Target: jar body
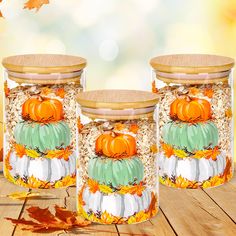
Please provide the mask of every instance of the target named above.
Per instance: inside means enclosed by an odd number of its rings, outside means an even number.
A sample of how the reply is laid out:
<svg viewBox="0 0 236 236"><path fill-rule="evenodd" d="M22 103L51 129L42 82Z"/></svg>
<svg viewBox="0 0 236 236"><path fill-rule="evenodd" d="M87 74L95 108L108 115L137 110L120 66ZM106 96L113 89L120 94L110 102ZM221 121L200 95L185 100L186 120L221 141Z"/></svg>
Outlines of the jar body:
<svg viewBox="0 0 236 236"><path fill-rule="evenodd" d="M62 83L58 81L47 83L46 79L43 83L29 83L11 80L6 71L5 76L5 115L4 120L6 127L4 134L4 175L10 181L21 186L29 188L56 188L69 186L75 184L77 147L76 140L76 94L84 89L78 81Z"/></svg>
<svg viewBox="0 0 236 236"><path fill-rule="evenodd" d="M233 174L233 120L232 116L233 104L233 82L232 71L224 81L214 80L210 83L204 82L203 78L195 83L191 83L191 80L185 83L167 83L160 79L157 73L153 71L152 91L158 93L160 98L159 127L160 130L159 175L160 182L168 186L179 188L203 188L214 187L223 184L231 179ZM206 80L209 76L205 73Z"/></svg>
<svg viewBox="0 0 236 236"><path fill-rule="evenodd" d="M114 223L119 224L126 223L130 224L145 221L157 214L159 197L159 190L157 161L156 156L157 149L156 144L157 140L156 123L153 118L127 119L119 120L90 118L81 113L81 109L78 107L79 113L78 123L79 143L79 155L77 167L77 209L79 213L91 221L103 224L110 224Z"/></svg>

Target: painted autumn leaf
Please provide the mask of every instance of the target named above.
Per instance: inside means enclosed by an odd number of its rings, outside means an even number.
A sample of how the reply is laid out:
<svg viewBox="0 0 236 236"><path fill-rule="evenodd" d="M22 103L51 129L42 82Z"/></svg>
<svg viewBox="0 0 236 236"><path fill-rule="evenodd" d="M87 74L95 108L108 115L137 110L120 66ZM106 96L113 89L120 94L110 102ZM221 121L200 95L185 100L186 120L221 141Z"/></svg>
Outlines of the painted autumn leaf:
<svg viewBox="0 0 236 236"><path fill-rule="evenodd" d="M66 161L68 161L70 156L72 153L71 148L69 147L64 148L66 149L56 150L52 150L48 151L48 152L45 157L50 159L54 158L63 159Z"/></svg>
<svg viewBox="0 0 236 236"><path fill-rule="evenodd" d="M31 207L27 209L28 214L31 219L34 219L32 220L27 220L23 218L22 219L4 218L7 220L11 221L12 223L20 226L22 230L26 230L28 231L41 233L52 232L63 230L69 230L74 228L83 227L84 227L91 224L91 222L84 219L80 216L79 216L74 212L68 210L59 206L55 205L55 215L50 212L48 208L43 209L38 207Z"/></svg>
<svg viewBox="0 0 236 236"><path fill-rule="evenodd" d="M131 124L129 128L129 131L136 134L138 132L139 128L137 124Z"/></svg>
<svg viewBox="0 0 236 236"><path fill-rule="evenodd" d="M60 97L63 98L65 97L66 93L64 89L65 88L58 88L57 90L56 88L55 94Z"/></svg>
<svg viewBox="0 0 236 236"><path fill-rule="evenodd" d="M206 88L203 93L205 97L206 96L210 98L212 98L214 94L214 92L212 88Z"/></svg>
<svg viewBox="0 0 236 236"><path fill-rule="evenodd" d="M162 148L166 157L170 158L173 154L174 156L174 150L171 146L171 145L163 143L162 144Z"/></svg>
<svg viewBox="0 0 236 236"><path fill-rule="evenodd" d="M90 192L95 193L99 190L99 186L97 181L90 179L88 180L88 184Z"/></svg>
<svg viewBox="0 0 236 236"><path fill-rule="evenodd" d="M24 146L19 144L15 144L14 147L15 147L15 151L18 157L22 158L25 154L26 156L26 151Z"/></svg>
<svg viewBox="0 0 236 236"><path fill-rule="evenodd" d="M35 9L36 9L37 12L44 4L49 4L49 0L29 0L25 3L24 8L25 9L30 9L28 10Z"/></svg>

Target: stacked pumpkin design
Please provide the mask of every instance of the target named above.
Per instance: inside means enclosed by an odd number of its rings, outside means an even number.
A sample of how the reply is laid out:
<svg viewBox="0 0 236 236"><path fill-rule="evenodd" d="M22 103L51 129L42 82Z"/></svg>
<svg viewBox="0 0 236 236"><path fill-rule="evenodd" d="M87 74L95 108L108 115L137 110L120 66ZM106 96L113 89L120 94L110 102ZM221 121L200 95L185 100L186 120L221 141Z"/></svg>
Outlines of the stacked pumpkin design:
<svg viewBox="0 0 236 236"><path fill-rule="evenodd" d="M6 159L6 166L10 166L5 174L11 180L15 183L26 187L35 188L54 188L67 186L75 183L75 156L70 147L71 140L70 129L64 118L62 102L57 99L38 96L30 98L23 103L22 108L21 120L16 125L14 131L14 136L15 142L12 149L9 152Z"/></svg>
<svg viewBox="0 0 236 236"><path fill-rule="evenodd" d="M172 187L187 188L193 188L214 186L218 185L221 181L217 181L218 178L224 178L229 165L230 165L229 161L225 153L221 151L218 145L218 130L212 117L211 104L207 100L199 98L184 96L175 99L170 106L170 117L172 121L169 122L164 125L162 131L162 137L163 141L162 145L162 151L159 158L160 173L160 178L161 182Z"/></svg>
<svg viewBox="0 0 236 236"><path fill-rule="evenodd" d="M88 181L84 186L80 193L79 201L81 214L92 221L96 222L109 224L112 223L133 223L132 218L136 222L140 221L147 220L140 216L138 221L136 221L135 216L141 212L147 211L151 205L155 206L157 200L153 199L154 195L148 190L143 182L144 174L144 169L142 161L137 157L136 142L134 136L124 133L116 133L112 131L102 133L96 140L95 149L96 156L90 158L88 165Z"/></svg>

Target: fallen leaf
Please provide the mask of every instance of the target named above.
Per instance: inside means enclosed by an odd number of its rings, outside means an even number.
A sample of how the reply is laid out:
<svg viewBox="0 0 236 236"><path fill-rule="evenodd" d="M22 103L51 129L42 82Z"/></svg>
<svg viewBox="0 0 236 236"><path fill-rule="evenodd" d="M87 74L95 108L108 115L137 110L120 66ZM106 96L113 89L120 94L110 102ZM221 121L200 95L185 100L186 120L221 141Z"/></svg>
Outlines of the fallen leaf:
<svg viewBox="0 0 236 236"><path fill-rule="evenodd" d="M4 161L3 160L3 148L1 148L0 153L0 162Z"/></svg>
<svg viewBox="0 0 236 236"><path fill-rule="evenodd" d="M49 0L29 0L25 3L24 8L25 9L30 9L28 10L35 9L36 9L37 12L44 4L49 4Z"/></svg>
<svg viewBox="0 0 236 236"><path fill-rule="evenodd" d="M22 230L27 230L33 232L40 232L42 233L59 231L60 230L67 230L78 227L84 227L90 224L91 224L91 222L86 220L79 216L77 216L76 212L73 212L55 205L55 215L54 215L50 212L48 208L43 209L38 207L31 207L27 209L28 214L30 218L34 219L36 221L22 219L4 218L7 220L11 221L12 223L20 226Z"/></svg>
<svg viewBox="0 0 236 236"><path fill-rule="evenodd" d="M19 200L23 200L27 198L35 199L42 198L54 198L57 196L50 194L48 194L40 192L15 192L10 194L9 194L4 197L7 197L8 197L14 200L16 199ZM1 196L3 197L5 196Z"/></svg>

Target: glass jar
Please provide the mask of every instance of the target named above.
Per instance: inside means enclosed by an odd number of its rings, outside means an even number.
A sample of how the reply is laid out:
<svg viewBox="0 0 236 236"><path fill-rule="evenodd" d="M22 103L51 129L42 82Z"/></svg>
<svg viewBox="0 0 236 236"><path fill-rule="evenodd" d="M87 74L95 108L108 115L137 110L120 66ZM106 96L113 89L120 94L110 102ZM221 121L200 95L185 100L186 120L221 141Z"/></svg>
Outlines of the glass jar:
<svg viewBox="0 0 236 236"><path fill-rule="evenodd" d="M233 174L233 120L232 116L233 102L233 78L232 69L234 65L234 60L230 58L226 57L211 55L181 55L176 55L160 56L152 59L150 63L153 68L153 72L152 91L159 94L159 119L160 139L159 168L160 182L168 186L179 188L205 188L217 186L223 184L231 179Z"/></svg>
<svg viewBox="0 0 236 236"><path fill-rule="evenodd" d="M82 58L73 56L61 55L35 54L37 55L25 55L9 57L3 60L3 65L5 68L5 114L4 121L6 125L6 129L4 135L4 175L10 181L21 186L29 188L54 188L70 186L75 184L76 166L76 158L78 154L76 140L76 95L83 90L82 78L83 70L86 65L86 60Z"/></svg>
<svg viewBox="0 0 236 236"><path fill-rule="evenodd" d="M79 149L79 154L77 170L77 209L79 213L91 221L106 224L114 223L119 224L126 223L130 224L145 221L157 214L159 195L156 153L157 134L156 123L154 116L157 102L157 96L151 93L147 92L127 90L101 90L99 91L92 91L79 94L77 100L79 104L78 113Z"/></svg>

